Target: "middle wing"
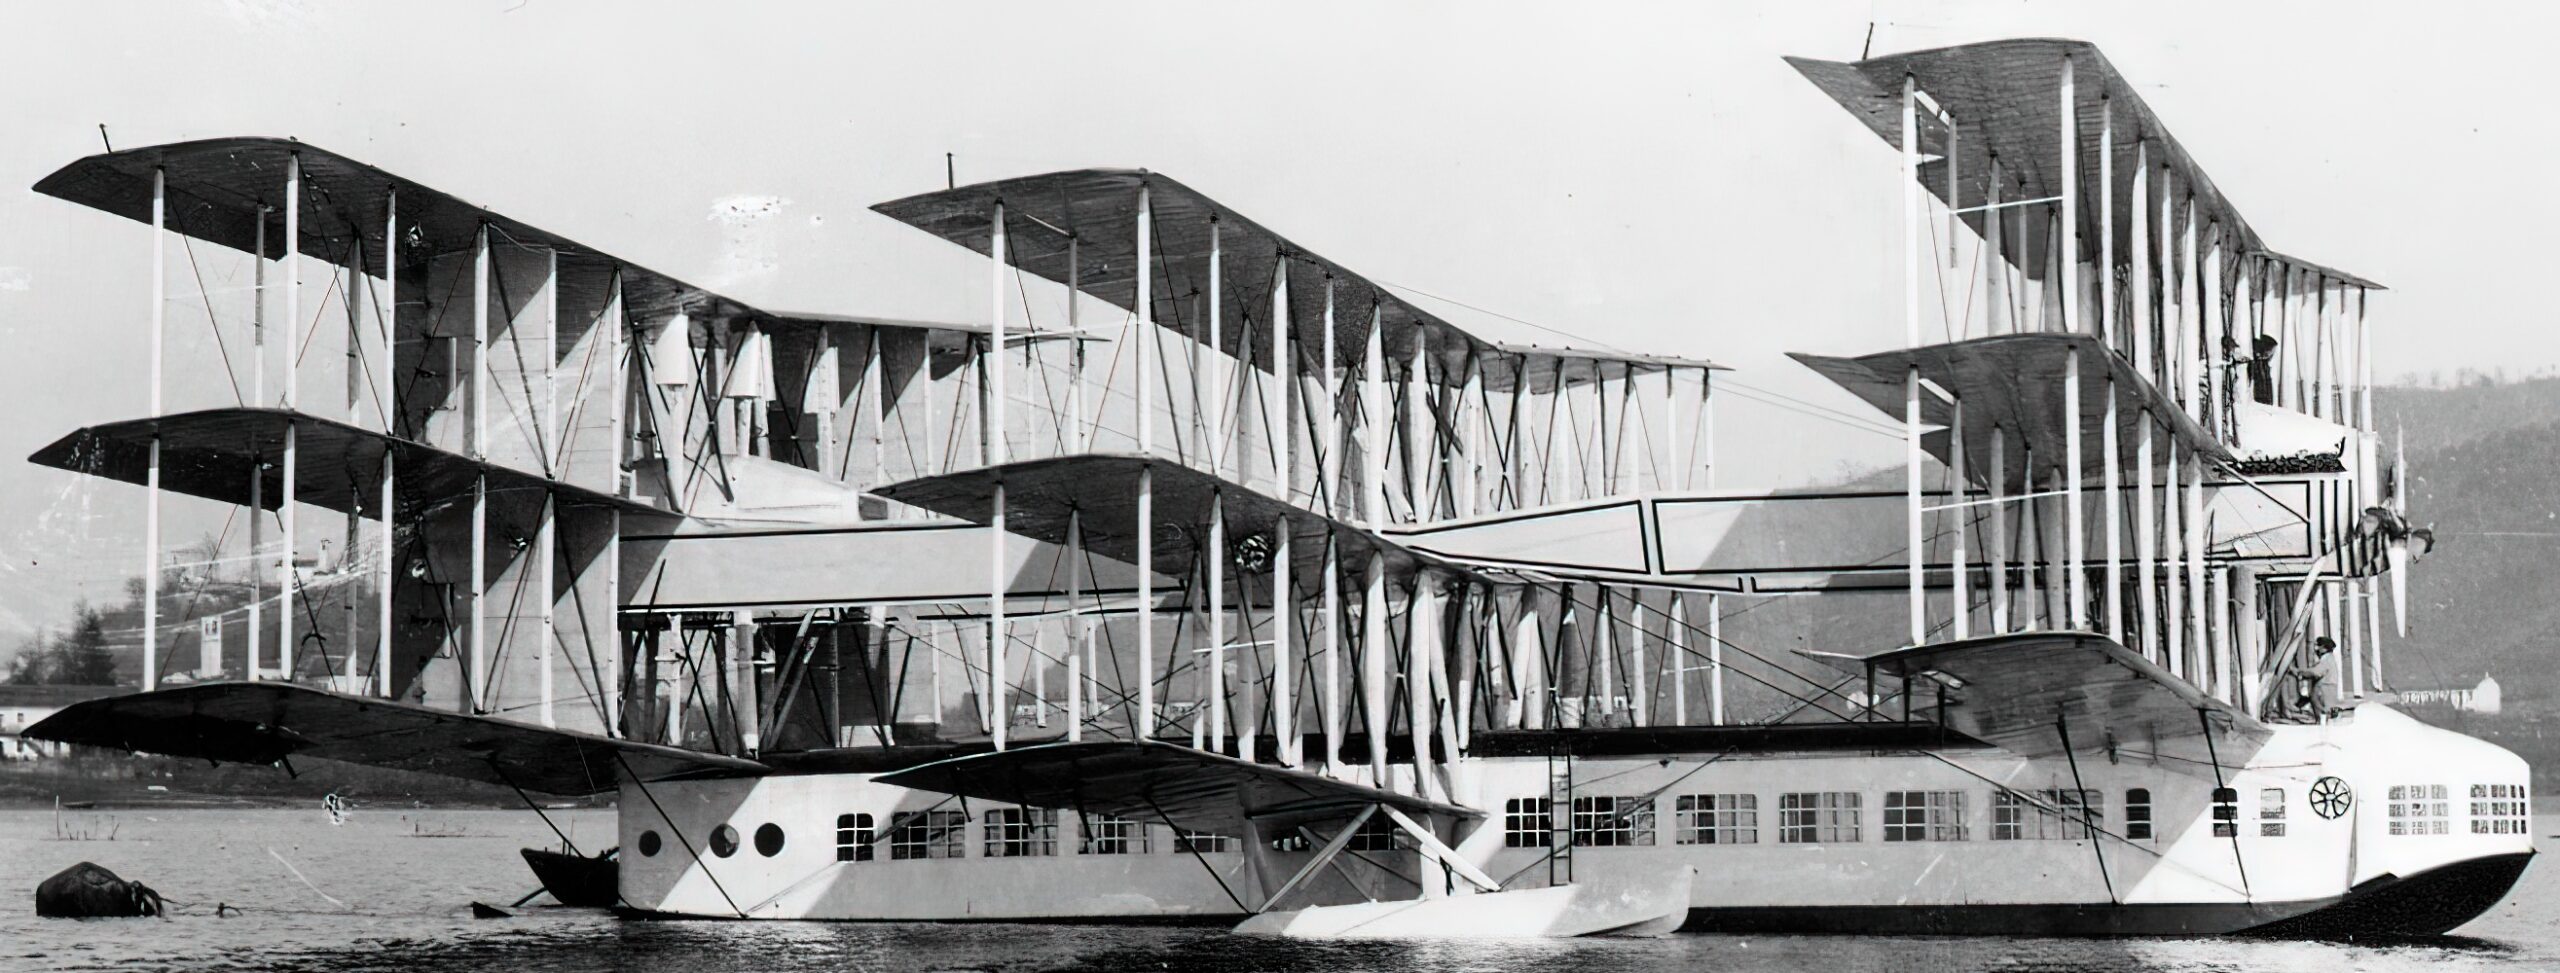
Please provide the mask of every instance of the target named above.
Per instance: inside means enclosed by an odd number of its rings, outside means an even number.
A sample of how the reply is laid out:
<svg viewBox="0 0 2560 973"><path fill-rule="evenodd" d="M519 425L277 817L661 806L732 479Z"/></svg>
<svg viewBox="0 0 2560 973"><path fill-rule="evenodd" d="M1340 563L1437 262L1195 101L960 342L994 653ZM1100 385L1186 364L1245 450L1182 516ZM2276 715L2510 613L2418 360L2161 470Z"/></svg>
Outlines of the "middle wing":
<svg viewBox="0 0 2560 973"><path fill-rule="evenodd" d="M1946 719L1956 730L2024 757L2039 758L2139 741L2152 745L2200 739L2211 732L2219 762L2235 764L2269 739L2272 730L2256 719L2207 693L2100 634L2071 631L2043 631L1993 636L1900 649L1862 660L1879 675L1908 676L1921 685L1931 680L1949 689Z"/></svg>
<svg viewBox="0 0 2560 973"><path fill-rule="evenodd" d="M1039 745L949 759L883 775L878 783L1030 806L1104 813L1144 820L1159 818L1184 829L1228 835L1240 834L1244 818L1383 805L1411 813L1475 819L1482 812L1306 773L1161 742L1110 741Z"/></svg>

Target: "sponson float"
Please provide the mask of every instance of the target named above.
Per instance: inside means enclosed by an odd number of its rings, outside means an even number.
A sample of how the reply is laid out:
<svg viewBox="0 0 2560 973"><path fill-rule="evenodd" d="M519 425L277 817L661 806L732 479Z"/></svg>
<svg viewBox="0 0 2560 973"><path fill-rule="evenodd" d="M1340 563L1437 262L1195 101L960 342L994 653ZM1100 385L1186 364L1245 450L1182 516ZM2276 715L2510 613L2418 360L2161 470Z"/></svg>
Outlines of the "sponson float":
<svg viewBox="0 0 2560 973"><path fill-rule="evenodd" d="M260 283L232 314L250 332L278 304L286 346L345 353L348 396L312 408L289 364L282 395L191 413L149 416L73 432L35 461L146 486L154 518L164 491L274 511L277 608L234 645L197 644L196 685L158 685L195 619L153 619L144 693L76 705L28 732L53 739L242 762L326 756L565 793L619 792L622 905L635 913L759 918L1192 920L1288 935L1574 934L1682 929L2033 934L2415 935L2447 931L2501 898L2530 859L2525 765L2497 747L2411 721L2378 702L2385 621L2405 611L2405 467L2383 459L2370 401L2367 280L2271 251L2096 49L2071 41L2012 41L1797 68L1901 152L1907 312L1898 349L1798 358L1901 424L1909 446L1904 490L1767 493L1715 489L1709 361L1490 343L1169 177L1136 169L1052 172L885 202L879 212L989 257L988 320L966 325L763 311L305 144L249 138L131 150L78 161L37 188L245 259ZM1726 624L1779 598L1899 600L1889 632L1841 612L1785 653ZM290 571L303 506L335 512L365 544L326 572ZM301 605L326 589L374 608L331 642L295 636ZM2343 647L2305 702L2311 644Z"/></svg>

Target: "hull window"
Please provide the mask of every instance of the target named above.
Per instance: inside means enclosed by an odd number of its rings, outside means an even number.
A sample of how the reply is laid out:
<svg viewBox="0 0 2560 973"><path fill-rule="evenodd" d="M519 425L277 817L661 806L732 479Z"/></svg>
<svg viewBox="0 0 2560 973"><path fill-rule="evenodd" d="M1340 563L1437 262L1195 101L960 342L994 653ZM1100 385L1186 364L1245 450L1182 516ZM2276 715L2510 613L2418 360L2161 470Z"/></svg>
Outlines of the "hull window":
<svg viewBox="0 0 2560 973"><path fill-rule="evenodd" d="M1174 851L1179 854L1197 853L1202 854L1234 852L1238 850L1238 839L1232 836L1190 830L1174 827Z"/></svg>
<svg viewBox="0 0 2560 973"><path fill-rule="evenodd" d="M1964 793L1960 791L1889 791L1884 796L1882 811L1883 840L1888 842L1967 841Z"/></svg>
<svg viewBox="0 0 2560 973"><path fill-rule="evenodd" d="M1649 846L1655 844L1656 821L1653 798L1647 797L1624 796L1574 797L1572 819L1572 843L1578 847Z"/></svg>
<svg viewBox="0 0 2560 973"><path fill-rule="evenodd" d="M874 822L873 816L865 813L839 815L836 822L837 860L843 862L870 861L875 856L872 846Z"/></svg>
<svg viewBox="0 0 2560 973"><path fill-rule="evenodd" d="M1993 793L1992 840L2074 840L2088 838L2091 825L2103 828L2104 813L2101 793L2093 790L2050 789L2030 792L2004 790Z"/></svg>
<svg viewBox="0 0 2560 973"><path fill-rule="evenodd" d="M1679 796L1675 803L1675 823L1677 842L1683 844L1749 844L1758 842L1757 796L1752 794L1704 794Z"/></svg>
<svg viewBox="0 0 2560 973"><path fill-rule="evenodd" d="M734 855L739 848L739 836L735 829L726 823L715 827L711 833L708 842L710 849L716 856L724 858Z"/></svg>
<svg viewBox="0 0 2560 973"><path fill-rule="evenodd" d="M2449 788L2442 784L2392 785L2387 791L2388 833L2394 836L2450 835L2449 818Z"/></svg>
<svg viewBox="0 0 2560 973"><path fill-rule="evenodd" d="M893 825L891 836L891 859L896 860L955 859L963 857L968 818L964 812L935 810L908 815Z"/></svg>
<svg viewBox="0 0 2560 973"><path fill-rule="evenodd" d="M2491 785L2473 784L2471 788L2471 832L2475 834L2526 834L2528 822L2526 789L2524 785Z"/></svg>
<svg viewBox="0 0 2560 973"><path fill-rule="evenodd" d="M1505 846L1546 848L1552 845L1552 801L1546 797L1508 799L1505 804L1504 823Z"/></svg>
<svg viewBox="0 0 2560 973"><path fill-rule="evenodd" d="M984 842L983 857L991 858L1048 856L1056 854L1057 813L1053 808L995 808L984 815L983 828Z"/></svg>
<svg viewBox="0 0 2560 973"><path fill-rule="evenodd" d="M1107 814L1086 814L1081 816L1081 836L1078 853L1088 855L1141 855L1151 853L1150 828L1138 821Z"/></svg>
<svg viewBox="0 0 2560 973"><path fill-rule="evenodd" d="M1854 843L1861 840L1861 795L1856 792L1799 792L1780 795L1780 842L1809 844Z"/></svg>
<svg viewBox="0 0 2560 973"><path fill-rule="evenodd" d="M2124 836L2129 840L2150 840L2154 838L2151 795L2146 788L2135 788L2126 790L2124 800Z"/></svg>
<svg viewBox="0 0 2560 973"><path fill-rule="evenodd" d="M2263 788L2260 792L2260 837L2283 837L2287 834L2286 817L2286 791L2282 788Z"/></svg>
<svg viewBox="0 0 2560 973"><path fill-rule="evenodd" d="M2214 838L2229 838L2237 836L2238 807L2237 789L2222 786L2212 792L2212 816Z"/></svg>

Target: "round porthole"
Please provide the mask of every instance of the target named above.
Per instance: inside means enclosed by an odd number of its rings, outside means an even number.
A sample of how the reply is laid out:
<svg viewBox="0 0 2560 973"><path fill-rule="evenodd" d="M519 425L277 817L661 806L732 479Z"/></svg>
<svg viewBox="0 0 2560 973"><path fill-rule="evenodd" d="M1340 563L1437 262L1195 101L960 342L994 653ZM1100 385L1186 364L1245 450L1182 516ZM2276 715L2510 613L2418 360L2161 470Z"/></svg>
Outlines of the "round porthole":
<svg viewBox="0 0 2560 973"><path fill-rule="evenodd" d="M662 840L659 834L653 830L644 830L637 840L637 848L644 857L653 857L658 854L662 846Z"/></svg>
<svg viewBox="0 0 2560 973"><path fill-rule="evenodd" d="M709 846L716 856L725 858L734 855L739 847L739 837L734 828L725 823L714 828L709 838Z"/></svg>
<svg viewBox="0 0 2560 973"><path fill-rule="evenodd" d="M776 855L784 848L785 836L783 831L777 824L767 823L760 826L754 834L755 846L760 855L771 858Z"/></svg>

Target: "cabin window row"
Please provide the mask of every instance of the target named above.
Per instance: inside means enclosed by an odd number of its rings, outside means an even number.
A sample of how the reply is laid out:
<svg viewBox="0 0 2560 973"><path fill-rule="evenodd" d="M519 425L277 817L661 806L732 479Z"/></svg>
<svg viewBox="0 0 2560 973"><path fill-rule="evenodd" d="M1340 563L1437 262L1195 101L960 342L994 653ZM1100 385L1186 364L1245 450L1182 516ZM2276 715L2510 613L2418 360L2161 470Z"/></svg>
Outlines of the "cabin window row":
<svg viewBox="0 0 2560 973"><path fill-rule="evenodd" d="M839 814L835 825L838 862L874 861L883 843L891 860L959 859L969 857L973 844L979 858L1040 857L1067 854L1059 812L1054 809L1009 807L984 810L974 822L966 811L935 809L894 815L884 834L871 813ZM1157 853L1156 828L1136 820L1105 814L1071 815L1073 855L1143 855ZM1176 828L1169 846L1174 853L1214 853L1237 851L1237 838Z"/></svg>
<svg viewBox="0 0 2560 973"><path fill-rule="evenodd" d="M1649 846L1657 843L1656 795L1577 796L1560 821L1554 800L1542 797L1513 798L1505 802L1503 819L1506 847L1547 848L1562 840L1576 847ZM1989 837L1993 840L2083 839L2107 828L2103 794L2093 790L2001 791L1992 793ZM1815 791L1778 794L1767 828L1783 844L1853 843L1867 839L1869 807L1862 792ZM1882 793L1874 828L1884 842L1940 842L1973 840L1968 792L1956 790L1902 790ZM1670 839L1677 844L1754 844L1763 842L1762 795L1747 793L1700 793L1671 796ZM2154 838L2152 798L2147 788L2124 791L2122 837L2145 842Z"/></svg>

